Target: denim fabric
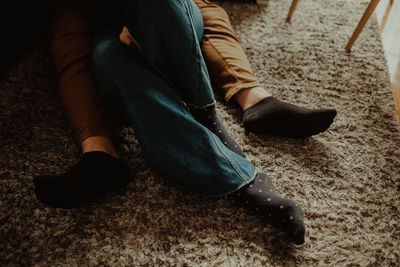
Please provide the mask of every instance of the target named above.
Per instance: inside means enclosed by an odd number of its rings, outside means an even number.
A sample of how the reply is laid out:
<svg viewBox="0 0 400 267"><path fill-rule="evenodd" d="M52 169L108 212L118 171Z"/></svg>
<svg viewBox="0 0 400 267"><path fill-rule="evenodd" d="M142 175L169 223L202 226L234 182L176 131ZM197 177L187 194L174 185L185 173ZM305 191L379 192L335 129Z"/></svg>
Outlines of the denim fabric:
<svg viewBox="0 0 400 267"><path fill-rule="evenodd" d="M206 106L214 103L214 96L206 66L203 58L201 52L200 44L203 36L203 30L204 26L201 13L198 7L192 1L184 0L143 1L123 0L123 5L124 21L126 26L135 39L139 42L142 48L142 52L148 61L164 79L170 82L173 87L177 88L183 101L190 105L199 106Z"/></svg>
<svg viewBox="0 0 400 267"><path fill-rule="evenodd" d="M233 192L253 180L255 175L255 168L250 162L225 147L219 138L195 120L182 99L189 104L204 107L214 103L213 96L207 72L200 50L199 42L202 35L202 22L200 12L191 0L123 0L124 11L121 15L134 37L141 44L142 54L136 49L127 47L119 41L118 34L109 30L116 28L117 23L110 22L110 27L103 23L111 18L97 18L96 35L94 42L93 65L98 84L105 100L118 108L122 106L130 123L134 129L146 162L157 171L179 184L206 195L221 195Z"/></svg>

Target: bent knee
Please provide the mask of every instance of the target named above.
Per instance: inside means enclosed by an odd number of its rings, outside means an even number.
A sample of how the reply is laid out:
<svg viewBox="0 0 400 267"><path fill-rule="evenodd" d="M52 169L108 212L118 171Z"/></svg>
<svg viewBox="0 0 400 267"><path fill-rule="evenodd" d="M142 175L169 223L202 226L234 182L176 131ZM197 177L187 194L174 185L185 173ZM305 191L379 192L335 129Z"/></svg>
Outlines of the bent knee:
<svg viewBox="0 0 400 267"><path fill-rule="evenodd" d="M113 52L116 47L116 46L120 44L120 41L115 38L105 39L99 41L94 44L91 57L92 64L94 68L98 69L102 69L110 64L110 59Z"/></svg>

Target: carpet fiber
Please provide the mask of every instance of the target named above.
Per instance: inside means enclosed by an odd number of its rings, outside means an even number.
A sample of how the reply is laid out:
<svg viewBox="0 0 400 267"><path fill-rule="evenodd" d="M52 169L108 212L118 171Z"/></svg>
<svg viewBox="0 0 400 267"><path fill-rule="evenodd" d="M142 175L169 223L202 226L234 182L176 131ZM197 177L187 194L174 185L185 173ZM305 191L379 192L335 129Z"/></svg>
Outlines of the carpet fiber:
<svg viewBox="0 0 400 267"><path fill-rule="evenodd" d="M353 49L352 53L345 53L343 48L366 6L368 1L324 0L301 0L290 25L284 22L291 0L275 1L264 6L242 3L223 2L254 69L262 84L280 99L310 107L335 107L339 113L330 130L312 138L301 140L246 134L238 119L240 115L235 106L218 103L219 111L230 132L243 147L248 158L261 170L271 175L279 192L301 204L305 212L306 242L301 246L290 245L284 234L262 224L261 220L245 210L234 207L233 203L225 199L209 199L180 188L150 170L143 161L132 129L125 127L121 152L136 178L127 189L74 210L59 210L49 208L35 199L32 181L33 175L66 171L79 157L79 152L62 108L48 51L43 48L29 54L7 74L0 78L0 265L185 265L276 266L299 265L397 265L400 261L400 232L399 217L400 195L400 141L386 64L375 18L370 20Z"/></svg>

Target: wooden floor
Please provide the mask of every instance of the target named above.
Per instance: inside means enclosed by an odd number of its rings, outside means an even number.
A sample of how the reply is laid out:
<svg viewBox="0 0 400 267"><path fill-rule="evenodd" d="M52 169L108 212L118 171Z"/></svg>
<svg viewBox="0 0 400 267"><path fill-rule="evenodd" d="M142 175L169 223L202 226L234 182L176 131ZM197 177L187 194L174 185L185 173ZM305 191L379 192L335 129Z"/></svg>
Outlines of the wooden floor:
<svg viewBox="0 0 400 267"><path fill-rule="evenodd" d="M380 24L381 34L386 56L387 58L394 98L396 105L396 112L400 121L400 0L381 0L375 12L376 15Z"/></svg>

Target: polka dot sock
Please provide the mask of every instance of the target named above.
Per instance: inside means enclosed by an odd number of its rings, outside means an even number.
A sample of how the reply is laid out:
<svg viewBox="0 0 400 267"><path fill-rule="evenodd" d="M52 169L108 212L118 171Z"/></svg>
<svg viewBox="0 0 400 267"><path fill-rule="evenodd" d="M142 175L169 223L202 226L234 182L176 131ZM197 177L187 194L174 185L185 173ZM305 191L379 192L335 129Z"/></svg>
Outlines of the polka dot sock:
<svg viewBox="0 0 400 267"><path fill-rule="evenodd" d="M239 202L240 204L262 216L269 222L287 233L295 244L303 244L304 240L305 228L303 220L303 212L299 205L293 201L282 197L278 195L272 182L269 176L265 174L259 173L253 181L249 184L232 194L232 198Z"/></svg>
<svg viewBox="0 0 400 267"><path fill-rule="evenodd" d="M240 156L245 157L244 153L236 142L229 134L226 129L224 125L219 118L216 111L215 105L203 109L195 108L191 107L191 112L195 119L200 123L207 128L212 132L219 137L222 142L226 147Z"/></svg>
<svg viewBox="0 0 400 267"><path fill-rule="evenodd" d="M244 111L242 121L243 119L244 126L248 131L260 134L272 134L289 137L302 138L317 134L328 129L337 113L335 109L309 109L281 101L278 99L271 96L263 99Z"/></svg>
<svg viewBox="0 0 400 267"><path fill-rule="evenodd" d="M122 162L106 153L97 151L98 152L89 152L84 154L80 161L67 172L61 175L39 176L34 177L35 193L38 199L52 207L57 208L73 208L85 202L95 199L95 198L126 186L132 180L128 171L123 165Z"/></svg>

